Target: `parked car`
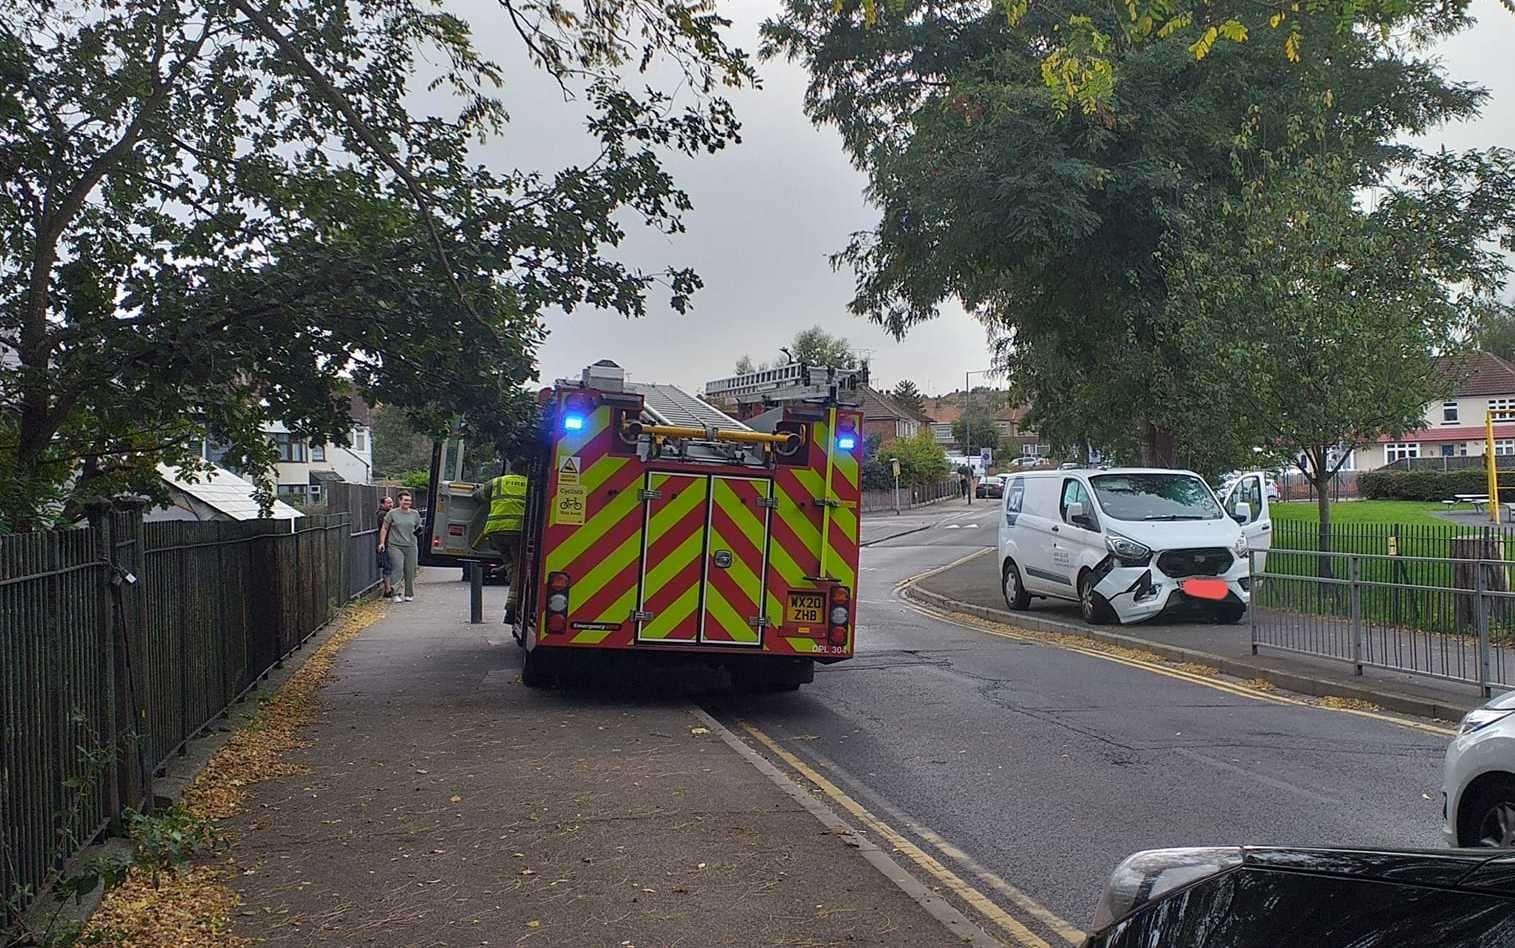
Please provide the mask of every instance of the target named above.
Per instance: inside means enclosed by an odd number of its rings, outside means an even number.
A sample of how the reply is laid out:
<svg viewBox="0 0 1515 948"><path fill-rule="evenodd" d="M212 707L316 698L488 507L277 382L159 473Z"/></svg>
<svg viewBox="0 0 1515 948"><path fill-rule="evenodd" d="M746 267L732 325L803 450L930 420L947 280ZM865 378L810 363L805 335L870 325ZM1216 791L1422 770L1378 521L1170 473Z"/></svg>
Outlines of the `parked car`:
<svg viewBox="0 0 1515 948"><path fill-rule="evenodd" d="M1443 835L1449 846L1515 848L1515 692L1506 692L1465 715L1446 753L1443 772Z"/></svg>
<svg viewBox="0 0 1515 948"><path fill-rule="evenodd" d="M1152 946L1223 948L1276 948L1281 945L1320 948L1460 948L1515 945L1515 853L1496 856L1475 852L1382 851L1232 847L1158 850L1138 853L1123 861L1112 874L1099 901L1085 948L1146 948Z"/></svg>
<svg viewBox="0 0 1515 948"><path fill-rule="evenodd" d="M1017 469L1026 469L1038 467L1046 463L1044 458L1032 456L1022 456L1010 461L1010 467Z"/></svg>
<svg viewBox="0 0 1515 948"><path fill-rule="evenodd" d="M1025 610L1033 597L1077 601L1087 622L1140 622L1170 611L1198 612L1224 622L1240 622L1250 599L1250 550L1266 548L1272 533L1258 473L1243 478L1221 503L1197 474L1158 468L1029 472L1012 475L1004 488L1005 500L997 538L1003 592L1010 609ZM1248 498L1257 493L1255 506Z"/></svg>
<svg viewBox="0 0 1515 948"><path fill-rule="evenodd" d="M979 479L975 491L976 497L998 499L1003 496L1004 477L1000 475L989 475Z"/></svg>

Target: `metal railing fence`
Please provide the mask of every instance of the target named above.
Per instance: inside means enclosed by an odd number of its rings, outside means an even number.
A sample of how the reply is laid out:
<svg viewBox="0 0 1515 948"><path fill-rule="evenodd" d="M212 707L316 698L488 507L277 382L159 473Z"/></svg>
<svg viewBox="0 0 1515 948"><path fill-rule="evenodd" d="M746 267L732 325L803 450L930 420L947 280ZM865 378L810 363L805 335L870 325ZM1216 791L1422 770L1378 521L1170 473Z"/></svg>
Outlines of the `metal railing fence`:
<svg viewBox="0 0 1515 948"><path fill-rule="evenodd" d="M959 483L955 477L916 486L901 485L898 496L899 509L910 509L952 499L961 495ZM866 490L862 492L860 510L864 513L896 510L896 491L892 488L878 490Z"/></svg>
<svg viewBox="0 0 1515 948"><path fill-rule="evenodd" d="M94 508L87 528L0 537L0 881L1 929L43 888L64 860L128 808L142 806L152 774L293 650L330 620L351 597L373 585L350 561L360 540L346 513L280 521L143 523L139 505L122 509Z"/></svg>
<svg viewBox="0 0 1515 948"><path fill-rule="evenodd" d="M1486 697L1494 686L1515 686L1515 594L1511 587L1512 563L1502 556L1504 536L1478 534L1458 539L1454 547L1466 556L1443 557L1284 549L1252 554L1251 644L1254 655L1262 648L1330 658L1352 663L1357 674L1371 667L1478 685Z"/></svg>

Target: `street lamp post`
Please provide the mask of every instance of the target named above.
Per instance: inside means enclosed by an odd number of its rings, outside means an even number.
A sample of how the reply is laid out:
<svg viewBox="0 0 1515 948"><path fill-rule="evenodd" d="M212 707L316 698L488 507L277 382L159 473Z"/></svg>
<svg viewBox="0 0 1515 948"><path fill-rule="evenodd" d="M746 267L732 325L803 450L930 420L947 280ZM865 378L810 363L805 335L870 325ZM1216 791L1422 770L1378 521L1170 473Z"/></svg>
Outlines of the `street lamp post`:
<svg viewBox="0 0 1515 948"><path fill-rule="evenodd" d="M971 370L965 372L965 384L963 417L965 427L964 446L969 468L971 473L972 465L971 418L969 412L971 393L971 376L975 374L982 375L992 374L992 370ZM971 504L973 497L973 487L971 474L967 502ZM987 476L987 466L985 472Z"/></svg>

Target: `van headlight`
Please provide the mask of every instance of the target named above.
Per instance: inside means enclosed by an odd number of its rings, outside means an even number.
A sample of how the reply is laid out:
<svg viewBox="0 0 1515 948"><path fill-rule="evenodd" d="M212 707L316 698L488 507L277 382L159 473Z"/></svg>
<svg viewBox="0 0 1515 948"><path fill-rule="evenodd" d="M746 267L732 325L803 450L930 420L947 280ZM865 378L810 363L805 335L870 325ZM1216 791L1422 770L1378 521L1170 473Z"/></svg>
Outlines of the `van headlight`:
<svg viewBox="0 0 1515 948"><path fill-rule="evenodd" d="M1125 566L1144 566L1149 563L1152 553L1151 549L1142 543L1115 533L1109 533L1106 537L1107 550L1112 554Z"/></svg>
<svg viewBox="0 0 1515 948"><path fill-rule="evenodd" d="M1096 906L1091 927L1092 931L1101 931L1130 914L1142 906L1178 889L1238 867L1244 862L1243 850L1235 847L1152 850L1136 853L1120 863L1112 873Z"/></svg>
<svg viewBox="0 0 1515 948"><path fill-rule="evenodd" d="M1508 709L1486 708L1480 708L1467 713L1458 724L1458 736L1474 733L1502 720L1514 712Z"/></svg>

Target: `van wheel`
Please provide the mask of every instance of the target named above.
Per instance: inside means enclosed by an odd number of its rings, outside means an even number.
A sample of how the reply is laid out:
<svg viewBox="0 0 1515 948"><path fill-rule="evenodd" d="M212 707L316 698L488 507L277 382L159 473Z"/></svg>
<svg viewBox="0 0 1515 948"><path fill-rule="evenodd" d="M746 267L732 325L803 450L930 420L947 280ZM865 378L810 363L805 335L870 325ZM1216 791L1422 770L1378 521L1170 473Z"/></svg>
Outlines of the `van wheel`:
<svg viewBox="0 0 1515 948"><path fill-rule="evenodd" d="M1115 618L1112 610L1107 601L1093 589L1092 574L1086 570L1080 574L1078 590L1082 617L1089 625L1105 625Z"/></svg>
<svg viewBox="0 0 1515 948"><path fill-rule="evenodd" d="M1002 591L1008 607L1014 611L1023 611L1029 608L1031 597L1025 588L1018 567L1013 560L1007 558L1004 563L1002 574Z"/></svg>

